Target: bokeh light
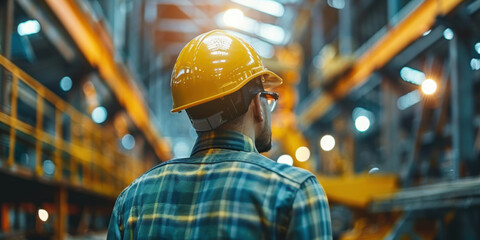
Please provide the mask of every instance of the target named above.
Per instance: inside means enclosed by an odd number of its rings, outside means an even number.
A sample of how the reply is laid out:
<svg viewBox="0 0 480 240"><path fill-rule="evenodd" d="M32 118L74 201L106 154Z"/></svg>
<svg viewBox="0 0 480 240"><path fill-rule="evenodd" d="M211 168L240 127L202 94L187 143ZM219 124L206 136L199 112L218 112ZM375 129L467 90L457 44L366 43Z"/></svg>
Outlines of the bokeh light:
<svg viewBox="0 0 480 240"><path fill-rule="evenodd" d="M370 120L365 116L360 116L355 119L355 128L360 132L364 132L368 130L370 126Z"/></svg>
<svg viewBox="0 0 480 240"><path fill-rule="evenodd" d="M48 220L49 216L48 212L44 209L39 209L38 212L38 216L40 219L40 220L44 222Z"/></svg>
<svg viewBox="0 0 480 240"><path fill-rule="evenodd" d="M293 159L290 155L286 154L282 155L277 159L278 164L279 163L286 164L292 166L293 164Z"/></svg>
<svg viewBox="0 0 480 240"><path fill-rule="evenodd" d="M335 146L335 140L333 136L329 135L326 135L322 137L320 141L320 146L324 151L328 151L332 150Z"/></svg>
<svg viewBox="0 0 480 240"><path fill-rule="evenodd" d="M426 79L421 85L422 92L427 95L431 95L435 93L437 89L437 84L434 80L430 79Z"/></svg>
<svg viewBox="0 0 480 240"><path fill-rule="evenodd" d="M310 157L310 151L307 147L303 146L300 146L296 151L295 156L298 161L303 162L307 161Z"/></svg>
<svg viewBox="0 0 480 240"><path fill-rule="evenodd" d="M95 123L103 123L107 118L107 111L104 106L101 106L97 107L93 110L91 115L92 119Z"/></svg>

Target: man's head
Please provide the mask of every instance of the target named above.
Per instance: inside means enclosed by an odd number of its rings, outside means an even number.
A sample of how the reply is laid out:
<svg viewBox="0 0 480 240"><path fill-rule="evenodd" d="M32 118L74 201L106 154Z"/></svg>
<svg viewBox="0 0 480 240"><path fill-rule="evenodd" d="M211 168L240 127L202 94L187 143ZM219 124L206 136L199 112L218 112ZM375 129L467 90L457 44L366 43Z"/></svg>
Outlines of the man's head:
<svg viewBox="0 0 480 240"><path fill-rule="evenodd" d="M241 39L225 31L215 30L203 34L190 41L181 51L174 68L171 79L171 89L173 101L173 107L172 112L178 112L185 109L195 129L200 132L211 131L220 128L240 131L254 138L259 152L269 150L271 136L269 107L268 100L273 104L278 95L266 92L263 88L271 88L279 85L283 82L280 77L265 68L259 56L251 46Z"/></svg>

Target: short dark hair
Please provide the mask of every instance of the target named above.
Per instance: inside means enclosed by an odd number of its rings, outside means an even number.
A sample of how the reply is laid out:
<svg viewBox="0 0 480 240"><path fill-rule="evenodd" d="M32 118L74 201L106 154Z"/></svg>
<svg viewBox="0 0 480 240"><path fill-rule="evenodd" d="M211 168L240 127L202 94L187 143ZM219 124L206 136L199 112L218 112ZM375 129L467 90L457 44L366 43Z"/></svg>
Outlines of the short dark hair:
<svg viewBox="0 0 480 240"><path fill-rule="evenodd" d="M261 79L262 75L246 83L240 90L215 100L205 103L199 105L185 110L192 121L193 120L198 119L202 119L207 118L215 114L221 113L222 118L229 121L239 117L247 112L250 103L254 94L264 90Z"/></svg>

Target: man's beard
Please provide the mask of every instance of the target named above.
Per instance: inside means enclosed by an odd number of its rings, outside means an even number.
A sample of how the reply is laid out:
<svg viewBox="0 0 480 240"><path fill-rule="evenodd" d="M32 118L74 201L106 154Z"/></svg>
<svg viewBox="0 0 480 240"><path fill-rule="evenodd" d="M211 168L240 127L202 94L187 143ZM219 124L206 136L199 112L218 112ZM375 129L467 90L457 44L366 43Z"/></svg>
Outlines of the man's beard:
<svg viewBox="0 0 480 240"><path fill-rule="evenodd" d="M269 130L268 126L264 126L264 127L260 135L260 136L255 139L255 145L259 153L268 152L271 148L272 147L271 140L271 132L267 130Z"/></svg>

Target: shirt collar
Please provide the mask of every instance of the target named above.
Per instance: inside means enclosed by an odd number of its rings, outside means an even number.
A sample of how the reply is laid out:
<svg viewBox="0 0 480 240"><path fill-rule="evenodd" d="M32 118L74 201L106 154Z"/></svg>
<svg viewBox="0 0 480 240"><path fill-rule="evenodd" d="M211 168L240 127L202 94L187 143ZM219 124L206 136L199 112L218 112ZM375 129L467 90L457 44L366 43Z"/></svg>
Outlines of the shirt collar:
<svg viewBox="0 0 480 240"><path fill-rule="evenodd" d="M191 156L195 155L200 152L205 150L214 148L235 150L239 151L252 152L258 152L252 139L249 137L237 132L233 131L212 131L204 133L200 133L193 148Z"/></svg>

